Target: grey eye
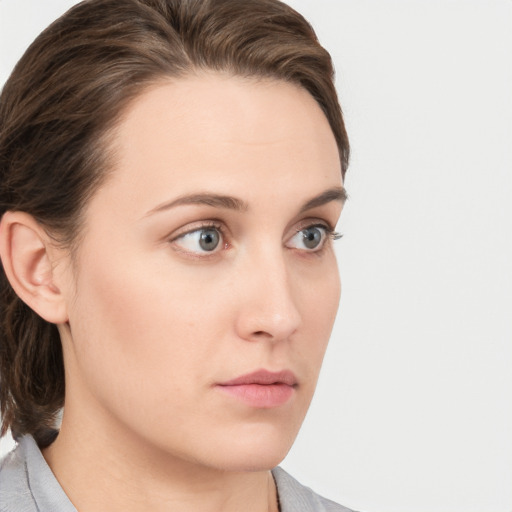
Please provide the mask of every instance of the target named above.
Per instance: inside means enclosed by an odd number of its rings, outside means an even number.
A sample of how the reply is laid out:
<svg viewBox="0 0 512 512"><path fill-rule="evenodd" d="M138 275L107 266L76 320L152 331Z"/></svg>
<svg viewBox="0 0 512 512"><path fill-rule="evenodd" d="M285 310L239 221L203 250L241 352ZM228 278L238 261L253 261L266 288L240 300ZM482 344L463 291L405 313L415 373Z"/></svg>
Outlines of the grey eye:
<svg viewBox="0 0 512 512"><path fill-rule="evenodd" d="M214 229L203 229L200 233L200 237L199 244L202 249L206 251L212 251L216 249L220 241L220 237L218 231Z"/></svg>
<svg viewBox="0 0 512 512"><path fill-rule="evenodd" d="M316 227L311 227L301 231L303 238L303 243L306 248L310 249L314 249L318 247L321 243L323 239L324 233L320 228Z"/></svg>
<svg viewBox="0 0 512 512"><path fill-rule="evenodd" d="M287 247L309 252L316 252L321 250L324 246L328 236L329 231L328 228L320 225L313 225L298 231L290 238L286 244Z"/></svg>
<svg viewBox="0 0 512 512"><path fill-rule="evenodd" d="M206 252L212 252L219 248L222 240L222 235L218 229L214 227L203 227L185 234L177 238L174 242L177 245L188 252L198 254Z"/></svg>

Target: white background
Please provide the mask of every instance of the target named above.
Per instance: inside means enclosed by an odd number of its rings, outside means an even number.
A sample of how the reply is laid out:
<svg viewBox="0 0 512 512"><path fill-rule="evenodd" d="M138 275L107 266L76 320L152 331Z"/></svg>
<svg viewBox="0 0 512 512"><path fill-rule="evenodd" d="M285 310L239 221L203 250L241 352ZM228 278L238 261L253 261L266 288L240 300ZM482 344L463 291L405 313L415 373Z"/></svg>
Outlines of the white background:
<svg viewBox="0 0 512 512"><path fill-rule="evenodd" d="M339 227L346 237L339 243L340 268L344 287L340 312L312 408L294 448L283 464L294 476L323 494L350 507L369 512L511 512L512 504L512 1L506 0L288 0L313 23L322 43L330 50L336 64L340 96L353 149L352 163L345 183L351 197ZM35 34L72 4L70 0L0 0L0 84ZM0 451L5 452L10 442L3 440Z"/></svg>

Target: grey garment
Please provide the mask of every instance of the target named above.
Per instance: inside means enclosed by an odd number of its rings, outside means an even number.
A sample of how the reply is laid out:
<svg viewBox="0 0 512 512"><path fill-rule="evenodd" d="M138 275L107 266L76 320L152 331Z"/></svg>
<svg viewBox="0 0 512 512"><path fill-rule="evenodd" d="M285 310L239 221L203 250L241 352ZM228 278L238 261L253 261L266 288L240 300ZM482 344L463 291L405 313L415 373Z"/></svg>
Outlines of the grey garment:
<svg viewBox="0 0 512 512"><path fill-rule="evenodd" d="M23 436L15 449L8 454L0 463L0 512L77 512L50 469L34 439L30 436Z"/></svg>
<svg viewBox="0 0 512 512"><path fill-rule="evenodd" d="M309 488L302 485L280 467L277 467L272 470L272 474L276 483L277 487L281 512L354 512L354 511L318 495Z"/></svg>
<svg viewBox="0 0 512 512"><path fill-rule="evenodd" d="M0 512L78 512L59 484L44 458L34 439L30 436L25 436L20 441L17 447L0 462ZM321 497L308 488L301 485L281 468L275 468L272 472L277 486L280 503L281 512L353 512L348 509Z"/></svg>

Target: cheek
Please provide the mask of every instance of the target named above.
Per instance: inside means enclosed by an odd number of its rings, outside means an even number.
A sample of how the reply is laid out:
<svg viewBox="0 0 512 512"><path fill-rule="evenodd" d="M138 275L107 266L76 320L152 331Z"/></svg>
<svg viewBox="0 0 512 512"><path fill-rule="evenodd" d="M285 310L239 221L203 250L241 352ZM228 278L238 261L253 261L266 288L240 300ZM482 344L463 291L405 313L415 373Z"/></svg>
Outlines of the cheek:
<svg viewBox="0 0 512 512"><path fill-rule="evenodd" d="M78 283L79 294L70 320L73 331L73 341L82 378L97 397L107 401L120 399L144 410L157 410L168 405L172 397L174 410L179 406L180 396L184 403L193 399L190 395L196 388L183 389L184 382L197 379L204 371L204 365L214 357L211 339L221 337L223 323L219 301L203 298L200 283L185 282L179 272L173 273L127 258L102 259L101 264L89 264L86 277Z"/></svg>
<svg viewBox="0 0 512 512"><path fill-rule="evenodd" d="M298 338L300 342L297 347L297 357L307 365L308 374L315 385L329 340L338 309L341 291L341 285L336 261L334 256L327 260L324 266L317 272L310 275L308 279L301 279L295 293L302 318L301 332Z"/></svg>
<svg viewBox="0 0 512 512"><path fill-rule="evenodd" d="M341 291L341 284L336 260L334 254L330 253L326 257L325 261L315 271L308 274L305 272L296 273L300 275L297 279L299 284L297 294L300 298L300 305L303 315L304 323L319 332L330 333L338 309Z"/></svg>

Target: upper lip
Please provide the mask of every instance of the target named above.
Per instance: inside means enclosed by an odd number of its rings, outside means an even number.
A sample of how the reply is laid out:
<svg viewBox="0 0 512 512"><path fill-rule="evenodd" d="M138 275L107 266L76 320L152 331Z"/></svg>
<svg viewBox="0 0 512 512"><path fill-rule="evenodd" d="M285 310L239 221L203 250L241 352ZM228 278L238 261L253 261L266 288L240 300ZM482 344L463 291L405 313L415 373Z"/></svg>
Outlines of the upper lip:
<svg viewBox="0 0 512 512"><path fill-rule="evenodd" d="M236 378L219 384L222 386L231 386L255 384L263 385L282 384L290 386L297 386L297 380L293 372L286 370L275 372L262 369L240 376Z"/></svg>

